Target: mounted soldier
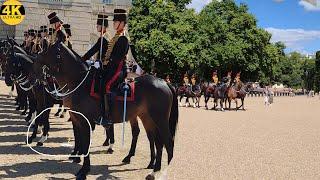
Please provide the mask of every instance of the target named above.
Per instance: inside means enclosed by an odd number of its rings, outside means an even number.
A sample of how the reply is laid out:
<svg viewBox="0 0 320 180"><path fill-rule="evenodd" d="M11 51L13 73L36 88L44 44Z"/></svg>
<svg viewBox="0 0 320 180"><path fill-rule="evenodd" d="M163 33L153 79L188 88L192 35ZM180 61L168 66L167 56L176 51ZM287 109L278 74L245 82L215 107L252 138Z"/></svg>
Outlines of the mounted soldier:
<svg viewBox="0 0 320 180"><path fill-rule="evenodd" d="M218 85L219 81L218 75L217 74L217 70L215 70L214 72L213 70L212 77L213 85L216 86Z"/></svg>
<svg viewBox="0 0 320 180"><path fill-rule="evenodd" d="M199 93L199 91L201 91L199 84L197 84L197 78L195 74L193 74L191 78L191 89L193 93Z"/></svg>
<svg viewBox="0 0 320 180"><path fill-rule="evenodd" d="M62 42L64 43L66 42L66 38L67 36L65 31L62 25L63 25L63 21L59 19L59 18L56 13L57 12L53 12L47 16L49 20L51 26L52 25L54 29L54 32L52 36L52 40L51 45Z"/></svg>
<svg viewBox="0 0 320 180"><path fill-rule="evenodd" d="M71 30L71 26L68 24L64 24L62 25L64 28L67 36L66 37L66 42L65 43L69 49L72 49L72 44L70 40L70 39L72 35Z"/></svg>
<svg viewBox="0 0 320 180"><path fill-rule="evenodd" d="M34 39L34 43L32 47L31 53L32 55L36 55L41 51L42 51L40 46L40 42L41 36L40 30L36 31L35 30L36 38Z"/></svg>
<svg viewBox="0 0 320 180"><path fill-rule="evenodd" d="M126 75L126 68L125 63L127 55L129 48L129 42L126 36L124 36L124 29L127 23L127 19L126 10L122 9L115 9L114 12L113 26L116 33L114 37L109 41L106 54L102 62L103 72L104 73L103 78L106 83L106 94L104 98L105 100L105 110L104 117L95 123L105 126L112 125L113 123L111 117L112 99L111 92L116 86L118 81L121 74L122 73L124 79Z"/></svg>
<svg viewBox="0 0 320 180"><path fill-rule="evenodd" d="M97 55L94 60L98 63L100 60L102 63L102 59L104 59L106 54L108 44L108 40L105 37L108 25L108 16L106 15L98 14L97 24L96 29L97 27L97 32L100 33L100 37L94 45L82 58L84 61L88 60L93 56L96 54L98 54ZM100 51L101 49L101 53Z"/></svg>
<svg viewBox="0 0 320 180"><path fill-rule="evenodd" d="M96 28L98 33L100 33L100 37L97 41L94 46L92 46L90 50L82 57L83 60L87 62L87 64L91 64L92 61L89 59L96 54L96 56L94 59L94 67L98 70L100 66L102 62L102 61L105 57L108 46L108 40L105 38L108 26L108 15L98 14L97 23ZM97 73L95 77L95 82L98 82L96 87L95 85L95 89L102 89L100 90L101 102L101 118L99 119L103 119L105 112L105 104L104 97L105 93L103 89L104 88L97 88L98 85L98 87L102 87L104 86L104 82L102 76L102 71L97 71Z"/></svg>
<svg viewBox="0 0 320 180"><path fill-rule="evenodd" d="M229 71L227 74L226 78L227 82L226 82L228 87L232 85L231 83L232 79L232 71Z"/></svg>
<svg viewBox="0 0 320 180"><path fill-rule="evenodd" d="M24 39L22 45L21 43L21 47L25 49L26 43L27 43L28 35L28 31L24 31Z"/></svg>
<svg viewBox="0 0 320 180"><path fill-rule="evenodd" d="M48 48L49 44L48 37L48 30L47 26L41 26L40 29L41 37L40 42L40 46L42 50L41 52L46 52Z"/></svg>
<svg viewBox="0 0 320 180"><path fill-rule="evenodd" d="M185 73L184 76L183 81L183 85L186 86L190 86L189 79L189 77L187 73Z"/></svg>
<svg viewBox="0 0 320 180"><path fill-rule="evenodd" d="M52 38L53 32L54 34L54 29L53 28L49 28L48 37L48 41L49 45L52 44L53 39Z"/></svg>
<svg viewBox="0 0 320 180"><path fill-rule="evenodd" d="M35 43L34 41L36 37L36 33L34 29L29 29L28 32L28 38L26 44L26 49L25 47L26 52L30 55L32 54L32 49Z"/></svg>

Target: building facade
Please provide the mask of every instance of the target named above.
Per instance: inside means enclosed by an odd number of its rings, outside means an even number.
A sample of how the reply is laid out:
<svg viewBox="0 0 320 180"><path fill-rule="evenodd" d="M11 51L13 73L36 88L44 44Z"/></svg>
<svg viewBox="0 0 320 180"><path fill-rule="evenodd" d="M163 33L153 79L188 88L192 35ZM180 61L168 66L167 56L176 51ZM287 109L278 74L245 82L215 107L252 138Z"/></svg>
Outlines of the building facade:
<svg viewBox="0 0 320 180"><path fill-rule="evenodd" d="M85 53L98 39L99 35L96 31L96 24L97 14L103 12L109 16L109 27L108 31L111 35L114 33L112 29L112 13L115 8L122 8L128 10L131 6L131 0L19 0L25 8L26 14L24 21L20 24L15 26L11 26L4 24L0 19L0 39L4 39L8 36L14 37L18 42L22 42L23 36L23 32L30 28L37 29L42 25L49 25L47 15L54 11L58 14L59 18L63 20L63 22L71 25L72 34L71 41L73 45L73 49L81 55ZM3 4L4 0L0 0L0 4Z"/></svg>

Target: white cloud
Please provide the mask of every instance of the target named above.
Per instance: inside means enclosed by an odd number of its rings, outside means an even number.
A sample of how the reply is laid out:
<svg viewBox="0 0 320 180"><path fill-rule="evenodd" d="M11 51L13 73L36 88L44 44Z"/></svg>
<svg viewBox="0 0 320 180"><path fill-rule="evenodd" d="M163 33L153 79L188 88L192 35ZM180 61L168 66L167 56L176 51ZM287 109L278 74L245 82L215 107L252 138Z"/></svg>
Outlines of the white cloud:
<svg viewBox="0 0 320 180"><path fill-rule="evenodd" d="M310 43L316 40L320 40L320 31L316 30L309 31L302 29L279 29L270 27L265 29L272 34L272 38L271 40L272 42L276 42L280 41L284 43L287 47L288 48L292 50L302 52L300 53L305 53L308 51L304 48L305 44L306 44Z"/></svg>
<svg viewBox="0 0 320 180"><path fill-rule="evenodd" d="M300 0L299 3L299 5L303 6L306 11L320 11L320 0Z"/></svg>

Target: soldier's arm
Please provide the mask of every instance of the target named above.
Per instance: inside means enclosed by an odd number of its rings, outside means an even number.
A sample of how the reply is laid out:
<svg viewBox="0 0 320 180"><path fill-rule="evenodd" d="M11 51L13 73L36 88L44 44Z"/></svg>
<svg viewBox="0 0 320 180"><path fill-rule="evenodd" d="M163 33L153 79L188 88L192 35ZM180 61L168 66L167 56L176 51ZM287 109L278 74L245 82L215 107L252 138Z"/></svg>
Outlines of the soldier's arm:
<svg viewBox="0 0 320 180"><path fill-rule="evenodd" d="M100 50L101 46L101 38L99 38L95 45L82 57L83 60L87 60L89 59ZM107 52L106 51L105 49L108 49L103 47L106 47L107 45L108 44L106 39L104 37L103 39L103 43L102 48L103 46L102 50L103 49L102 53L103 55ZM104 50L105 52L103 52Z"/></svg>

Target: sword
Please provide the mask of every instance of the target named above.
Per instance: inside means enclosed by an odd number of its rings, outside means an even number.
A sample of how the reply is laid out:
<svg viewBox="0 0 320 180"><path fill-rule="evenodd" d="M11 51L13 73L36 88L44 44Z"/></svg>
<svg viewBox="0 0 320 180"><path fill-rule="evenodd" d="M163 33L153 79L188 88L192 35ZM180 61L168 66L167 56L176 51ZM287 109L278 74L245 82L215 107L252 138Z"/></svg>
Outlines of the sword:
<svg viewBox="0 0 320 180"><path fill-rule="evenodd" d="M127 82L125 82L125 86L123 87L124 89L124 105L123 110L124 108L123 115L122 130L122 149L124 146L125 130L126 115L127 107L127 91L129 90L129 86L128 86Z"/></svg>

